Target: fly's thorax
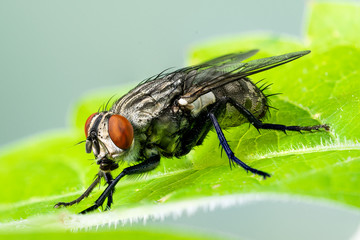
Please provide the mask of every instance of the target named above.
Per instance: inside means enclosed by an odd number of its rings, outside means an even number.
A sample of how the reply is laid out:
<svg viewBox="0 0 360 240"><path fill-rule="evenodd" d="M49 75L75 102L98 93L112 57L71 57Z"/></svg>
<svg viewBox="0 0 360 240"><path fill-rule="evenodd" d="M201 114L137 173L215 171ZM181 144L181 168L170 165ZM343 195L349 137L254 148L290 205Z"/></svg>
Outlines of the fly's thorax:
<svg viewBox="0 0 360 240"><path fill-rule="evenodd" d="M90 116L86 122L85 126L86 142L86 152L89 153L92 151L97 159L105 158L118 161L122 159L126 156L133 150L135 145L134 134L133 128L131 123L124 117L120 115L109 112L102 112L98 113L95 113Z"/></svg>
<svg viewBox="0 0 360 240"><path fill-rule="evenodd" d="M184 75L175 73L163 78L159 78L153 81L151 80L139 85L114 103L111 109L111 112L123 114L123 116L127 116L128 120L133 123L134 128L141 131L145 131L154 119L161 115L164 110L173 104L173 100L178 96L183 95L183 80L180 76Z"/></svg>

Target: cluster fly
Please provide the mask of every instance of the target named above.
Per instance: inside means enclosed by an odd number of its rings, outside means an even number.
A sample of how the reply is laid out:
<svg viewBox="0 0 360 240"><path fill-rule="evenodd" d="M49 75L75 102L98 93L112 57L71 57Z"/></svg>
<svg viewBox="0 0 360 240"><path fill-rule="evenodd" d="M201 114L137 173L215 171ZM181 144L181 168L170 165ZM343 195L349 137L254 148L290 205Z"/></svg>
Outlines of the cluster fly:
<svg viewBox="0 0 360 240"><path fill-rule="evenodd" d="M142 82L115 102L109 110L92 113L85 122L86 148L86 153L93 153L99 166L99 170L94 181L82 195L73 201L56 203L55 207L69 206L79 202L89 195L103 177L108 186L94 204L80 213L86 213L94 210L102 206L107 198L106 209L110 208L113 202L113 195L115 186L124 176L144 173L155 169L159 164L161 157L167 158L178 157L188 154L194 147L200 145L210 130L215 129L220 142L228 157L231 164L237 164L247 171L265 178L270 177L269 173L250 167L234 155L227 142L221 128L233 127L249 122L257 129L268 129L284 131L307 131L323 129L329 130L329 126L325 124L313 126L289 126L277 124L263 123L261 120L269 110L268 99L261 89L250 80L248 76L270 69L289 62L308 54L311 51L302 51L244 62L242 61L256 54L258 50L225 55L198 65L182 68L172 72L163 72ZM112 171L118 168L121 160L132 164L132 166L124 168L116 178L112 178Z"/></svg>

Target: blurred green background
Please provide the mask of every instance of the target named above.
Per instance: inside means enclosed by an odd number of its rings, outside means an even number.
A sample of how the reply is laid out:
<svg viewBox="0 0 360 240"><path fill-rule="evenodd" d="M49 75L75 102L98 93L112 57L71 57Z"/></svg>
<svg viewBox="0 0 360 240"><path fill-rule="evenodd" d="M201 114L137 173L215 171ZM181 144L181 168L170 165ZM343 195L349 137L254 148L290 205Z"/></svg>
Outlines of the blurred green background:
<svg viewBox="0 0 360 240"><path fill-rule="evenodd" d="M122 85L134 84L169 67L181 67L186 64L190 47L208 40L242 34L263 31L302 38L304 11L309 1L269 0L247 1L176 1L36 1L1 0L0 5L0 53L1 105L2 109L0 147L31 135L52 129L61 129L67 127L70 111L79 98L90 91L98 92L100 88ZM261 201L226 210L218 210L210 214L200 212L191 218L184 217L177 220L168 219L165 223L150 223L159 226L172 226L227 233L231 236L241 235L246 239L304 239L309 232L313 234L308 239L318 239L325 230L330 232L328 239L339 239L343 236L351 236L358 223L358 216L349 211L308 203Z"/></svg>

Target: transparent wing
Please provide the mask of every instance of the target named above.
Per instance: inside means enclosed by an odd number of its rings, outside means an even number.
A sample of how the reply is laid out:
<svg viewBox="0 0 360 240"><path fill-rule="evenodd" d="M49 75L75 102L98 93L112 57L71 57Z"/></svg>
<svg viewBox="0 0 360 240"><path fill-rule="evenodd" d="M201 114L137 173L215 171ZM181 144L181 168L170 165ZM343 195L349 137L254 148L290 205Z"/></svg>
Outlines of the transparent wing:
<svg viewBox="0 0 360 240"><path fill-rule="evenodd" d="M162 72L144 81L114 103L111 110L122 115L132 122L133 126L140 128L147 125L165 109L172 105L174 100L180 98L186 98L188 103L195 101L198 97L224 85L256 73L287 63L307 54L310 51L295 52L282 55L250 61L244 63L243 60L247 59L257 53L257 49L252 51L225 55L195 66L186 67L172 72Z"/></svg>
<svg viewBox="0 0 360 240"><path fill-rule="evenodd" d="M185 99L190 103L200 96L209 92L214 89L229 83L248 76L273 68L289 62L308 54L311 51L302 51L284 54L282 55L259 59L246 62L240 62L239 59L243 60L253 55L258 51L254 50L244 53L226 55L190 68L197 71L190 71L187 84L188 87L186 93L181 97Z"/></svg>

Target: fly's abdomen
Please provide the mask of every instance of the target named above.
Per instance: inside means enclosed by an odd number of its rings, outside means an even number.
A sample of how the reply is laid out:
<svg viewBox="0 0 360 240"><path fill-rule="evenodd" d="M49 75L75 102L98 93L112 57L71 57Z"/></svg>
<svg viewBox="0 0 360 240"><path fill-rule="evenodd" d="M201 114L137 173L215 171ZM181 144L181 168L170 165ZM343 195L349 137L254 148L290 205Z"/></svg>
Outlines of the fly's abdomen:
<svg viewBox="0 0 360 240"><path fill-rule="evenodd" d="M243 106L259 119L265 116L268 109L267 98L259 88L247 78L243 78L225 85L216 89L212 91L218 101L224 98L230 98ZM219 116L218 120L222 127L232 127L241 125L247 121L245 117L234 107L229 103L228 103L223 113Z"/></svg>
<svg viewBox="0 0 360 240"><path fill-rule="evenodd" d="M205 112L206 113L214 106L229 98L233 101L244 107L259 119L265 116L268 109L267 98L259 88L248 78L241 78L215 88L201 95L199 93L196 99L190 95L182 95L177 102L182 110L189 111L192 116L196 118ZM222 127L231 127L238 126L246 122L247 120L239 110L234 107L232 103L227 103L219 114L218 119ZM192 102L188 102L187 98L192 100Z"/></svg>

